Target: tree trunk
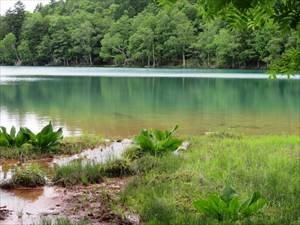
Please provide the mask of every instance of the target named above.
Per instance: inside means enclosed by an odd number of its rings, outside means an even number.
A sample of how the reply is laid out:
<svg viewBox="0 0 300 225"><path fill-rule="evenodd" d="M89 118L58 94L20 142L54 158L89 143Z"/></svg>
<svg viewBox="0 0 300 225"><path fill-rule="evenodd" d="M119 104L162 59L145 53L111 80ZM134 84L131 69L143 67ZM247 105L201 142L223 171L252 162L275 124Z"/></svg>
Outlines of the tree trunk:
<svg viewBox="0 0 300 225"><path fill-rule="evenodd" d="M156 67L155 52L155 48L153 43L152 47L152 51L153 63L153 67Z"/></svg>
<svg viewBox="0 0 300 225"><path fill-rule="evenodd" d="M183 50L182 55L182 61L183 65L182 63L183 67L186 67L186 62L185 53Z"/></svg>
<svg viewBox="0 0 300 225"><path fill-rule="evenodd" d="M147 63L148 67L147 65L148 69L150 66L150 56L148 54L148 59Z"/></svg>
<svg viewBox="0 0 300 225"><path fill-rule="evenodd" d="M93 65L92 58L91 54L89 54L89 61L90 65Z"/></svg>
<svg viewBox="0 0 300 225"><path fill-rule="evenodd" d="M22 61L21 60L18 54L17 49L15 45L12 46L15 52L16 58L18 62L18 63Z"/></svg>
<svg viewBox="0 0 300 225"><path fill-rule="evenodd" d="M210 66L210 55L208 51L207 64L209 68Z"/></svg>

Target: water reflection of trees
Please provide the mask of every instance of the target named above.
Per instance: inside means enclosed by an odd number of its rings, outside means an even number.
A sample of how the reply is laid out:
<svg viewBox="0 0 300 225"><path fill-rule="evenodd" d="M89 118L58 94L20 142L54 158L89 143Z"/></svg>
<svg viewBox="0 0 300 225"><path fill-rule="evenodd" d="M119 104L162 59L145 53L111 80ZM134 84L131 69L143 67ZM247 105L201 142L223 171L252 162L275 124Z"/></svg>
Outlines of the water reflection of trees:
<svg viewBox="0 0 300 225"><path fill-rule="evenodd" d="M139 112L150 113L158 110L166 112L171 112L168 110L174 110L182 112L190 110L198 110L205 111L226 109L234 112L244 110L262 111L271 112L272 110L285 111L288 109L294 111L298 111L300 107L299 96L300 98L300 82L296 81L274 81L264 80L210 79L172 78L110 78L88 77L82 78L76 77L74 78L65 78L55 79L51 81L47 80L43 80L34 82L21 82L0 86L0 95L1 105L11 109L17 108L20 110L35 109L33 110L68 112L76 113L105 112L109 113L116 112L138 113Z"/></svg>

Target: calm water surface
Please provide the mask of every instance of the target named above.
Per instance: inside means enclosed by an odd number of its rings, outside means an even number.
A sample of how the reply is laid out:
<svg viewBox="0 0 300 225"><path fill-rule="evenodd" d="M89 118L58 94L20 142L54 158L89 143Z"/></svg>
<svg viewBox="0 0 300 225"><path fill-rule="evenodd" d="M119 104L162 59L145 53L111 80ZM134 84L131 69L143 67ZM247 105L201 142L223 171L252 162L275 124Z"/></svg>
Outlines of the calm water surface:
<svg viewBox="0 0 300 225"><path fill-rule="evenodd" d="M256 73L252 71L196 70L183 70L161 69L156 70L142 69L94 68L0 67L0 125L8 127L13 126L27 126L37 131L51 119L56 126L64 126L65 135L73 135L83 133L91 133L103 135L109 137L127 137L137 133L141 128L170 128L176 124L180 125L180 133L185 134L201 134L208 131L230 129L248 134L300 134L300 79L287 80L283 79L274 81L266 79L267 75Z"/></svg>

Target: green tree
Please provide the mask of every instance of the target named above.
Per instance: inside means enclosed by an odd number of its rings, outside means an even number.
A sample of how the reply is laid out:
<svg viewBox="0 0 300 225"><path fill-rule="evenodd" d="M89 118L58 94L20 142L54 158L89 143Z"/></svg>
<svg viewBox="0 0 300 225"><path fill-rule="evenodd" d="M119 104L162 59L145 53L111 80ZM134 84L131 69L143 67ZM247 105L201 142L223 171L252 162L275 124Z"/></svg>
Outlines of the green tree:
<svg viewBox="0 0 300 225"><path fill-rule="evenodd" d="M43 37L49 33L49 18L47 17L42 16L41 13L36 12L38 13L29 14L26 18L23 25L22 29L21 38L22 36L22 41L26 41L30 50L32 56L36 56L32 59L34 60L38 62L39 62L38 58L37 57L37 48L40 44L43 39Z"/></svg>
<svg viewBox="0 0 300 225"><path fill-rule="evenodd" d="M8 31L14 34L16 38L17 42L19 42L20 38L21 30L25 16L25 8L24 4L20 1L19 1L17 2L16 2L13 9L10 9L6 12L5 17L6 22L8 27Z"/></svg>
<svg viewBox="0 0 300 225"><path fill-rule="evenodd" d="M128 64L128 61L130 57L129 54L128 48L130 35L132 30L131 21L131 20L127 15L123 15L120 19L113 23L109 30L104 36L104 37L101 42L102 48L101 46L100 57L104 59L102 60L109 61L113 60L113 62L117 65L123 64L124 65Z"/></svg>
<svg viewBox="0 0 300 225"><path fill-rule="evenodd" d="M29 44L26 40L23 40L17 48L20 58L21 62L25 64L30 64L32 63L33 57L30 49Z"/></svg>
<svg viewBox="0 0 300 225"><path fill-rule="evenodd" d="M192 42L193 42L194 38L194 28L191 22L186 16L184 13L178 10L174 10L173 9L172 14L173 19L172 20L174 24L175 22L175 28L166 43L175 55L179 55L178 54L182 56L182 66L186 68L186 55L188 52Z"/></svg>
<svg viewBox="0 0 300 225"><path fill-rule="evenodd" d="M5 37L1 42L1 50L2 60L4 63L13 64L17 61L18 62L20 62L20 59L17 52L16 43L16 38L14 34L12 33L10 33L5 36Z"/></svg>
<svg viewBox="0 0 300 225"><path fill-rule="evenodd" d="M157 35L155 34L156 22L156 18L154 14L150 12L144 12L135 17L132 22L133 26L137 29L130 38L129 41L129 50L131 55L131 59L142 64L147 64L148 67L150 67L152 61L152 66L155 67L156 65L156 43Z"/></svg>
<svg viewBox="0 0 300 225"><path fill-rule="evenodd" d="M8 24L7 23L5 17L0 16L0 40L2 40L9 32Z"/></svg>
<svg viewBox="0 0 300 225"><path fill-rule="evenodd" d="M69 62L71 58L71 34L69 30L70 26L69 26L72 20L72 18L67 16L56 16L58 15L51 17L50 22L49 30L50 36L50 47L51 45L53 63L55 64L62 65L69 65Z"/></svg>
<svg viewBox="0 0 300 225"><path fill-rule="evenodd" d="M216 58L217 64L223 67L228 67L230 64L233 69L235 66L236 60L238 57L238 51L240 47L240 45L238 37L236 33L236 32L228 30L229 29L222 28L217 35L215 35L214 39L214 43L216 47Z"/></svg>
<svg viewBox="0 0 300 225"><path fill-rule="evenodd" d="M221 26L220 21L221 20L215 19L217 20L207 22L207 23L203 24L203 31L198 34L198 36L194 42L192 46L194 50L194 55L196 55L199 59L202 65L209 67L213 64L215 60L216 46L214 40L215 34L216 36Z"/></svg>

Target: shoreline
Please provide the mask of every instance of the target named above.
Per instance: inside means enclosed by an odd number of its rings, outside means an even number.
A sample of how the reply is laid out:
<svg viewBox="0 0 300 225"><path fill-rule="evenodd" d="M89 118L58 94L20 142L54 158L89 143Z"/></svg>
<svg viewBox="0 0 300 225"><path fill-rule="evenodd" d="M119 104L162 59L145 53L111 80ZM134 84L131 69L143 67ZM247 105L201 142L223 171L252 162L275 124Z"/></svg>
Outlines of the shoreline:
<svg viewBox="0 0 300 225"><path fill-rule="evenodd" d="M214 78L245 79L270 79L270 75L264 70L219 69L184 68L148 68L126 67L67 67L45 66L0 66L0 78L5 81L6 77L15 76L39 76L43 77L50 76L82 77L117 77L140 78L151 78L155 77L160 78ZM292 80L296 80L300 79L300 74L296 74L290 78ZM289 79L286 75L279 75L277 79Z"/></svg>

